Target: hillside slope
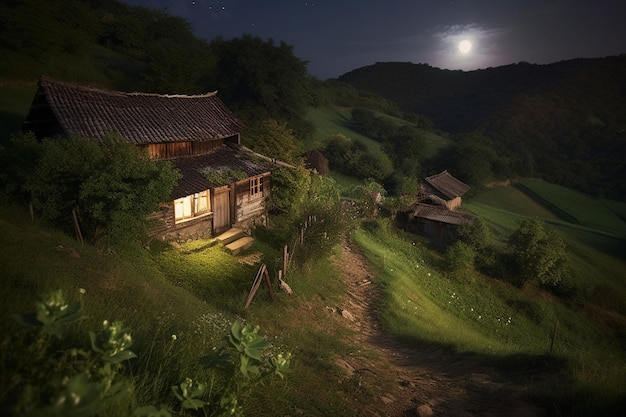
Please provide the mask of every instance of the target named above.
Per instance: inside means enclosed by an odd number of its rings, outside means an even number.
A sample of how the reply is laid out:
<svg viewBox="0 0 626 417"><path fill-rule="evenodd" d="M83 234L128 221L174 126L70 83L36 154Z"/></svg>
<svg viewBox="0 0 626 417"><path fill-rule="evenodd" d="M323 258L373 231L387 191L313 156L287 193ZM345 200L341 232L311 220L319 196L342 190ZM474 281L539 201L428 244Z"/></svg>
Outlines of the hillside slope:
<svg viewBox="0 0 626 417"><path fill-rule="evenodd" d="M564 99L564 105L570 109L593 106L597 117L613 122L625 122L624 115L626 87L626 55L595 59L578 59L543 65L521 63L472 71L444 70L424 64L400 63L396 62L380 63L356 69L339 77L340 81L394 100L405 110L422 114L433 120L438 128L454 133L467 132L474 130L500 110L510 107L521 96L553 91Z"/></svg>
<svg viewBox="0 0 626 417"><path fill-rule="evenodd" d="M578 59L546 65L522 63L467 72L443 70L423 64L397 63L381 63L357 69L341 76L339 80L360 89L370 91L397 102L406 111L420 113L433 120L437 128L454 133L469 133L489 138L489 149L494 149L505 162L489 161L493 164L499 165L497 174L507 176L539 176L547 180L597 196L604 196L621 200L626 199L626 185L620 180L626 173L626 55L594 59Z"/></svg>

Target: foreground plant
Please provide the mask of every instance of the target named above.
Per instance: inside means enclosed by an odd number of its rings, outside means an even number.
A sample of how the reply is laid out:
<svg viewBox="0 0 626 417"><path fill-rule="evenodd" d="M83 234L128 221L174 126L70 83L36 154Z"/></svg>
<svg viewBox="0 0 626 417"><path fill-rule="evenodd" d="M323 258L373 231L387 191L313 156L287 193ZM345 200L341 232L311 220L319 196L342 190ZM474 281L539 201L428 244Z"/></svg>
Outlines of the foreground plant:
<svg viewBox="0 0 626 417"><path fill-rule="evenodd" d="M11 382L0 403L0 410L8 412L12 415L45 416L70 416L77 417L101 415L115 398L123 394L129 384L119 375L123 368L122 362L137 356L127 348L133 343L129 333L119 321L110 324L105 320L103 329L99 332L90 332L92 351L74 347L65 347L59 344L71 325L85 318L81 301L67 302L62 291L54 291L37 299L34 312L12 315L16 321L26 326L40 328L34 339L27 333L21 342L25 345L25 350L18 349L6 360L14 365L14 371L11 376ZM81 289L81 295L86 292Z"/></svg>
<svg viewBox="0 0 626 417"><path fill-rule="evenodd" d="M17 314L12 317L21 324L40 329L34 338L27 334L13 341L17 348L1 359L14 367L8 384L3 378L0 395L0 415L46 417L86 417L107 415L111 413L126 415L130 409L135 389L134 382L124 376L124 362L138 357L130 348L134 344L129 330L121 322L104 320L100 331L88 331L91 350L65 346L61 343L70 325L85 318L81 301L66 302L62 291L54 291L35 301L35 312ZM178 413L167 407L156 408L153 404L139 407L134 410L135 417L168 417L201 413L205 416L242 416L241 400L262 377L276 375L283 379L289 368L291 355L280 353L275 356L268 352L271 347L268 341L259 334L259 327L249 324L243 325L237 321L232 325L226 340L226 347L213 349L209 355L201 358L200 363L208 372L210 384L189 378L170 388L180 405ZM178 338L172 335L172 342Z"/></svg>

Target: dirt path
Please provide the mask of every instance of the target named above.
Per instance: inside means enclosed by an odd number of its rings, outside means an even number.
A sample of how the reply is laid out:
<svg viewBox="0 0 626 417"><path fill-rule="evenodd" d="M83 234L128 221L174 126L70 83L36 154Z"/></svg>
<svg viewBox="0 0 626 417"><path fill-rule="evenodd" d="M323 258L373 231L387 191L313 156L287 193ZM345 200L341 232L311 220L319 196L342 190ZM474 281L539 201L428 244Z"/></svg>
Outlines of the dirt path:
<svg viewBox="0 0 626 417"><path fill-rule="evenodd" d="M372 275L367 268L367 259L348 243L344 243L340 263L348 290L348 298L340 312L357 332L357 340L379 357L387 366L380 366L380 361L365 361L352 358L342 359L338 362L349 373L359 372L363 377L363 384L369 384L369 391L379 393L380 401L376 409L368 410L370 415L401 416L436 416L467 417L471 416L516 417L542 416L543 412L535 406L523 400L521 394L512 385L499 382L495 371L457 356L430 348L407 346L382 330L378 320L376 308L380 300L380 289L370 279ZM381 381L394 381L383 386Z"/></svg>

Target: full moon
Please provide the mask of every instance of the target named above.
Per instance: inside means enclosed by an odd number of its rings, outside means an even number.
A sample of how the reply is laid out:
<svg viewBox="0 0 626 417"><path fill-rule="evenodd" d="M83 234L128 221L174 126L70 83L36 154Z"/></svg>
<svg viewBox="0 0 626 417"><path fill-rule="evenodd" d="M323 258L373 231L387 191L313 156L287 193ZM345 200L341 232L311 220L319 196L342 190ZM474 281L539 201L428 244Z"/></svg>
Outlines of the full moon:
<svg viewBox="0 0 626 417"><path fill-rule="evenodd" d="M464 54L466 54L470 52L472 48L472 43L468 40L463 40L459 43L458 47L459 51Z"/></svg>

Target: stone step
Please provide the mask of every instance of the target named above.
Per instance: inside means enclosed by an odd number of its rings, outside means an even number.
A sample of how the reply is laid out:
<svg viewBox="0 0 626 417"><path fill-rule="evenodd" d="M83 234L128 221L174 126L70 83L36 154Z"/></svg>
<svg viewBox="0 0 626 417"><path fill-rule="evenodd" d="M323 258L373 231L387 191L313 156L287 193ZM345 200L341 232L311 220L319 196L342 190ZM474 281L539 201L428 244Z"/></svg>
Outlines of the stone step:
<svg viewBox="0 0 626 417"><path fill-rule="evenodd" d="M254 241L253 237L248 236L244 236L226 245L226 248L232 255L236 255L240 252L251 247Z"/></svg>
<svg viewBox="0 0 626 417"><path fill-rule="evenodd" d="M237 228L232 228L217 236L216 239L218 242L224 245L227 245L239 239L244 236L244 230Z"/></svg>

